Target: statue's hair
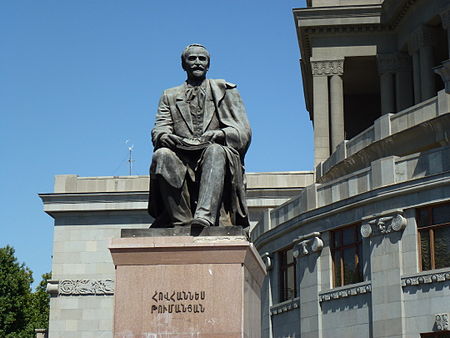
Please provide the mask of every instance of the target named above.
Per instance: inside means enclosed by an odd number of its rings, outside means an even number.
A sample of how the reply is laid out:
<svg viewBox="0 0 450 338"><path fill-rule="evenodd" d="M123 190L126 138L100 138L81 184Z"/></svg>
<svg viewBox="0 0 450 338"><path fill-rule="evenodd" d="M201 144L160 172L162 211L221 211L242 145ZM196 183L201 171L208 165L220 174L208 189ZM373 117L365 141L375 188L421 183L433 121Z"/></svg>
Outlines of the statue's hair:
<svg viewBox="0 0 450 338"><path fill-rule="evenodd" d="M183 62L186 55L190 48L194 47L198 47L203 48L206 52L209 61L210 59L210 55L208 51L205 46L200 44L194 43L192 44L188 44L190 45L186 46L181 55L182 62Z"/></svg>

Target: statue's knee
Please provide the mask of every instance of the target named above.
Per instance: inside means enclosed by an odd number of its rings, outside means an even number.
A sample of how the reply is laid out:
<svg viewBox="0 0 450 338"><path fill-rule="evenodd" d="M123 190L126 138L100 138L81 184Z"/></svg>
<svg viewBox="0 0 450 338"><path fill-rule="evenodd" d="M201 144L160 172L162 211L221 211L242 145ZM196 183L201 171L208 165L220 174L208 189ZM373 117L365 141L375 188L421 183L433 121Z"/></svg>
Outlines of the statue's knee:
<svg viewBox="0 0 450 338"><path fill-rule="evenodd" d="M160 148L154 151L152 159L153 162L163 162L169 160L174 157L176 157L175 153L170 149L168 148L162 147L164 148Z"/></svg>
<svg viewBox="0 0 450 338"><path fill-rule="evenodd" d="M221 146L218 144L212 144L207 147L207 148L204 155L207 158L214 158L215 160L220 159L225 159L225 151L222 146Z"/></svg>

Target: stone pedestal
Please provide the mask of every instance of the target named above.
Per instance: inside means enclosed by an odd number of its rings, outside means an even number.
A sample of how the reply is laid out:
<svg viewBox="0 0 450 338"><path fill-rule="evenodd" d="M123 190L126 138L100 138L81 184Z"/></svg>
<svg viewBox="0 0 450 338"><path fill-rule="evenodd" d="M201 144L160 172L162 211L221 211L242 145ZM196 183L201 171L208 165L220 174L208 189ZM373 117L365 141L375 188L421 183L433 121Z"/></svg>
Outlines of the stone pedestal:
<svg viewBox="0 0 450 338"><path fill-rule="evenodd" d="M260 290L265 274L265 267L259 255L251 243L247 241L245 236L205 236L195 237L189 236L113 238L110 249L116 269L114 337L260 337Z"/></svg>

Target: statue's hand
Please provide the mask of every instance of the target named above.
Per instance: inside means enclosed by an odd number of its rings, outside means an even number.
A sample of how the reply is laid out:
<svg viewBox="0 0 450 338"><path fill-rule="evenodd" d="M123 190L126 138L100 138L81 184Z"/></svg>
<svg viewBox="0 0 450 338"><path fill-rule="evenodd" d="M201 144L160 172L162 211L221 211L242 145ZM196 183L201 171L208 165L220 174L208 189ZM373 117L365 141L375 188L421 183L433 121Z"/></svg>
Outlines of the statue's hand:
<svg viewBox="0 0 450 338"><path fill-rule="evenodd" d="M174 148L179 144L181 144L181 142L182 138L174 134L165 134L163 135L162 135L159 141L161 146L163 147Z"/></svg>
<svg viewBox="0 0 450 338"><path fill-rule="evenodd" d="M225 133L221 130L209 130L211 131L207 131L201 136L201 140L207 142L209 141L215 143L223 143L225 140Z"/></svg>

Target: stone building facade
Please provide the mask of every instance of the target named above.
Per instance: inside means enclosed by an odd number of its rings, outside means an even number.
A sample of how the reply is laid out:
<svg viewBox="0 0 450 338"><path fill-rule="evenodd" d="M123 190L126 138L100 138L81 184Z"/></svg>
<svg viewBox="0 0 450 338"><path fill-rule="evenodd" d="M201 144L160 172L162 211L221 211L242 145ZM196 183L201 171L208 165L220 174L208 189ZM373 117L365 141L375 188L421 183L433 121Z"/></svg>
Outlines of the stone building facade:
<svg viewBox="0 0 450 338"><path fill-rule="evenodd" d="M252 224L251 238L269 270L262 289L262 333L267 337L449 337L450 303L450 2L445 0L307 0L307 8L293 10L301 55L301 63L305 102L314 126L315 172L247 173L248 199ZM148 176L110 177L78 177L74 175L56 176L54 193L40 195L44 203L44 210L55 219L52 277L48 289L51 294L50 337L112 337L114 278L114 268L108 248L109 239L119 237L121 228L147 228L152 221L146 212Z"/></svg>
<svg viewBox="0 0 450 338"><path fill-rule="evenodd" d="M108 247L112 238L120 238L122 229L148 228L152 221L147 211L149 176L97 177L79 177L75 175L60 175L55 178L54 193L39 194L44 203L44 211L54 218L53 258L52 263L52 279L46 288L51 295L49 337L73 338L113 337L113 328L115 275L115 267ZM269 211L297 195L304 187L313 183L313 172L279 172L277 173L247 173L247 204L249 208L251 226L268 217Z"/></svg>
<svg viewBox="0 0 450 338"><path fill-rule="evenodd" d="M269 269L263 292L263 337L449 337L450 289L450 145L449 31L450 3L446 0L309 0L306 8L293 10L300 48L304 93L314 128L315 154L315 183L308 186L297 196L270 212L252 231L252 239Z"/></svg>

